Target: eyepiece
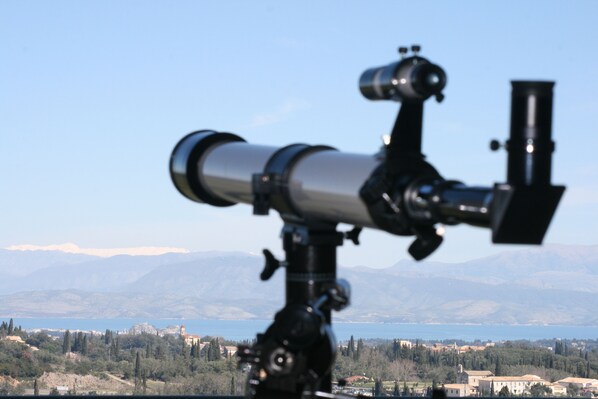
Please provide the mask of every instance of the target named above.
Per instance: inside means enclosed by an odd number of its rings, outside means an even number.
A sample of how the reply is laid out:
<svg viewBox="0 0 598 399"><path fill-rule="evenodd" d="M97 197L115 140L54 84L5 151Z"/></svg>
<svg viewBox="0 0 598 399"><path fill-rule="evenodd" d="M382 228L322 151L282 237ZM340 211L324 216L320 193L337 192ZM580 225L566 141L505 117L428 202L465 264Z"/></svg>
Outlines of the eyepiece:
<svg viewBox="0 0 598 399"><path fill-rule="evenodd" d="M554 81L512 81L510 137L508 143L508 172L507 181L512 184L525 185L549 185L551 177L551 160L554 149L554 143L551 138L552 134L552 110Z"/></svg>
<svg viewBox="0 0 598 399"><path fill-rule="evenodd" d="M434 95L438 100L442 99L442 91L446 84L447 78L443 69L424 58L417 56L412 56L386 66L372 68L365 71L362 75L359 82L361 93L370 100L391 100L405 102L422 102Z"/></svg>
<svg viewBox="0 0 598 399"><path fill-rule="evenodd" d="M416 92L426 98L433 95L440 95L446 84L446 75L442 69L438 66L430 63L424 63L415 67L413 73L413 85Z"/></svg>

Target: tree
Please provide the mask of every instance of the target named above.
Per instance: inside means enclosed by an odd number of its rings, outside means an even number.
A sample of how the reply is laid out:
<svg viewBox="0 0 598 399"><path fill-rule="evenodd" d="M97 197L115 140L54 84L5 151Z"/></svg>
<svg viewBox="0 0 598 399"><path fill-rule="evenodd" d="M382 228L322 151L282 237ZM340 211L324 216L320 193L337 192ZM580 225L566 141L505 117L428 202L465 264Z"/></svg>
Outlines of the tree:
<svg viewBox="0 0 598 399"><path fill-rule="evenodd" d="M382 381L380 378L376 378L375 380L375 384L373 390L373 396L380 396L382 395L383 387Z"/></svg>
<svg viewBox="0 0 598 399"><path fill-rule="evenodd" d="M363 352L364 347L364 343L362 339L359 339L357 343L357 347L355 353L354 359L357 361Z"/></svg>
<svg viewBox="0 0 598 399"><path fill-rule="evenodd" d="M507 386L504 386L499 390L498 395L500 397L507 397L511 396L510 392Z"/></svg>
<svg viewBox="0 0 598 399"><path fill-rule="evenodd" d="M348 343L347 350L347 356L352 358L354 357L355 349L355 344L353 335L352 334Z"/></svg>
<svg viewBox="0 0 598 399"><path fill-rule="evenodd" d="M7 335L12 335L14 331L14 326L12 317L9 322L7 333Z"/></svg>
<svg viewBox="0 0 598 399"><path fill-rule="evenodd" d="M499 356L496 357L495 368L495 375L498 376L502 375L502 369L501 365L500 358Z"/></svg>
<svg viewBox="0 0 598 399"><path fill-rule="evenodd" d="M82 348L83 334L80 330L77 334L73 334L74 340L74 342L71 349L72 352L81 352Z"/></svg>
<svg viewBox="0 0 598 399"><path fill-rule="evenodd" d="M546 394L551 394L552 392L549 387L539 383L536 383L530 387L530 395L533 397L540 397L548 395Z"/></svg>
<svg viewBox="0 0 598 399"><path fill-rule="evenodd" d="M400 341L396 339L393 340L392 351L392 360L396 360L400 357L401 353L401 350Z"/></svg>
<svg viewBox="0 0 598 399"><path fill-rule="evenodd" d="M34 396L39 396L39 391L38 380L37 377L34 381L34 386L33 388L34 392Z"/></svg>
<svg viewBox="0 0 598 399"><path fill-rule="evenodd" d="M64 335L63 342L62 353L65 354L71 351L71 334L69 330L66 330L65 334Z"/></svg>
<svg viewBox="0 0 598 399"><path fill-rule="evenodd" d="M83 338L82 347L81 353L84 355L87 355L89 350L89 345L87 335L86 333Z"/></svg>
<svg viewBox="0 0 598 399"><path fill-rule="evenodd" d="M134 372L135 393L138 393L142 375L141 374L141 360L140 353L136 351L136 356Z"/></svg>
<svg viewBox="0 0 598 399"><path fill-rule="evenodd" d="M83 348L83 341L84 337L83 332L79 331L77 334L77 350L80 354L82 352Z"/></svg>
<svg viewBox="0 0 598 399"><path fill-rule="evenodd" d="M161 346L163 345L158 345L156 348L154 355L156 359L163 359L165 355L164 348ZM196 355L199 357L199 354Z"/></svg>
<svg viewBox="0 0 598 399"><path fill-rule="evenodd" d="M391 375L395 380L402 381L411 381L416 374L417 370L417 366L413 361L405 359L399 359L392 361L389 365L388 370Z"/></svg>
<svg viewBox="0 0 598 399"><path fill-rule="evenodd" d="M567 395L571 397L577 397L579 394L579 386L573 384L569 384L567 388Z"/></svg>
<svg viewBox="0 0 598 399"><path fill-rule="evenodd" d="M208 360L209 361L221 360L220 344L218 338L216 338L211 340L208 346L207 356Z"/></svg>

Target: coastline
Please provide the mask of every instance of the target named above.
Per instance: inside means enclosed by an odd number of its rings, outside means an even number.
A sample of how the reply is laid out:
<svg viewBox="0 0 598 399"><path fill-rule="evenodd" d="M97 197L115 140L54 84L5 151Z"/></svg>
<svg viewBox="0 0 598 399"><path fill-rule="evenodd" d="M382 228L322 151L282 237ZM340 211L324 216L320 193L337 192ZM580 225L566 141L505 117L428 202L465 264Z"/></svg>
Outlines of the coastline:
<svg viewBox="0 0 598 399"><path fill-rule="evenodd" d="M556 339L598 339L598 326L536 325L444 324L432 324L373 322L333 322L333 331L339 341L347 340L352 334L355 338L374 339L392 339L399 338L406 339L443 340L488 341ZM147 323L159 329L185 324L187 331L204 336L219 336L232 340L240 340L253 339L257 333L262 332L269 326L271 320L260 319L240 320L218 319L177 319L126 318L110 319L66 318L23 318L13 317L15 325L20 325L26 330L70 330L103 332L108 329L114 331L123 332L138 324Z"/></svg>

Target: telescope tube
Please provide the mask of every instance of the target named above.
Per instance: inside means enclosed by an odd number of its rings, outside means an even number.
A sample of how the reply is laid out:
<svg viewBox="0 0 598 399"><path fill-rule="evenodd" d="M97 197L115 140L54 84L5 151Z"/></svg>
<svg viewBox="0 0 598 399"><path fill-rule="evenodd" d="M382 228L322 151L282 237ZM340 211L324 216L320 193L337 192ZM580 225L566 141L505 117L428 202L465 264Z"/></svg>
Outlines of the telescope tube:
<svg viewBox="0 0 598 399"><path fill-rule="evenodd" d="M229 133L218 133L209 129L190 133L180 141L173 151L170 162L171 177L176 187L183 195L191 200L218 206L226 206L238 203L252 204L254 196L253 185L253 175L264 173L267 165L277 152L284 150L275 147L249 144L239 137ZM376 227L359 196L360 188L380 162L374 155L351 154L343 153L331 148L319 148L319 151L304 151L283 166L284 171L279 178L278 184L284 192L284 197L290 201L288 208L296 211L301 217L335 223L345 223L369 227Z"/></svg>
<svg viewBox="0 0 598 399"><path fill-rule="evenodd" d="M274 208L285 218L332 223L343 223L384 230L394 234L407 235L413 234L409 229L397 230L396 226L380 223L379 212L392 215L397 210L387 206L383 210L370 208L360 195L361 188L383 169L385 161L374 155L343 153L329 147L295 144L281 148L250 144L234 134L204 130L190 133L180 141L173 151L170 162L172 180L179 191L190 200L218 206L229 206L237 203L254 204L255 194L254 177L272 181L276 188L276 200L271 201ZM401 207L399 218L408 223L429 225L440 222L450 224L465 223L487 227L489 223L489 212L492 188L468 187L458 182L448 182L438 176L432 180L418 180L417 172L409 171L401 176L414 181L408 187L396 181L387 191Z"/></svg>

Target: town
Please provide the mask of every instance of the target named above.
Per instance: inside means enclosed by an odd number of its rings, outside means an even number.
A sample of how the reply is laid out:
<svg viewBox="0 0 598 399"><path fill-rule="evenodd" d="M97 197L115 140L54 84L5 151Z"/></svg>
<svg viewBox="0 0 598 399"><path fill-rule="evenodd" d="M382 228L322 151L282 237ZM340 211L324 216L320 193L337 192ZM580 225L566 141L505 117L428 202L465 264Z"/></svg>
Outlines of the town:
<svg viewBox="0 0 598 399"><path fill-rule="evenodd" d="M247 370L238 369L236 357L239 343L212 336L202 336L188 332L184 325L158 329L146 323L136 325L125 331L24 330L11 321L0 324L0 394L48 395L53 394L188 394L242 395ZM333 373L333 392L369 396L429 396L433 388L443 389L448 397L487 396L539 396L598 397L598 340L563 340L484 342L463 342L458 340L438 342L399 339L391 340L365 340L352 338L339 344L336 364Z"/></svg>

